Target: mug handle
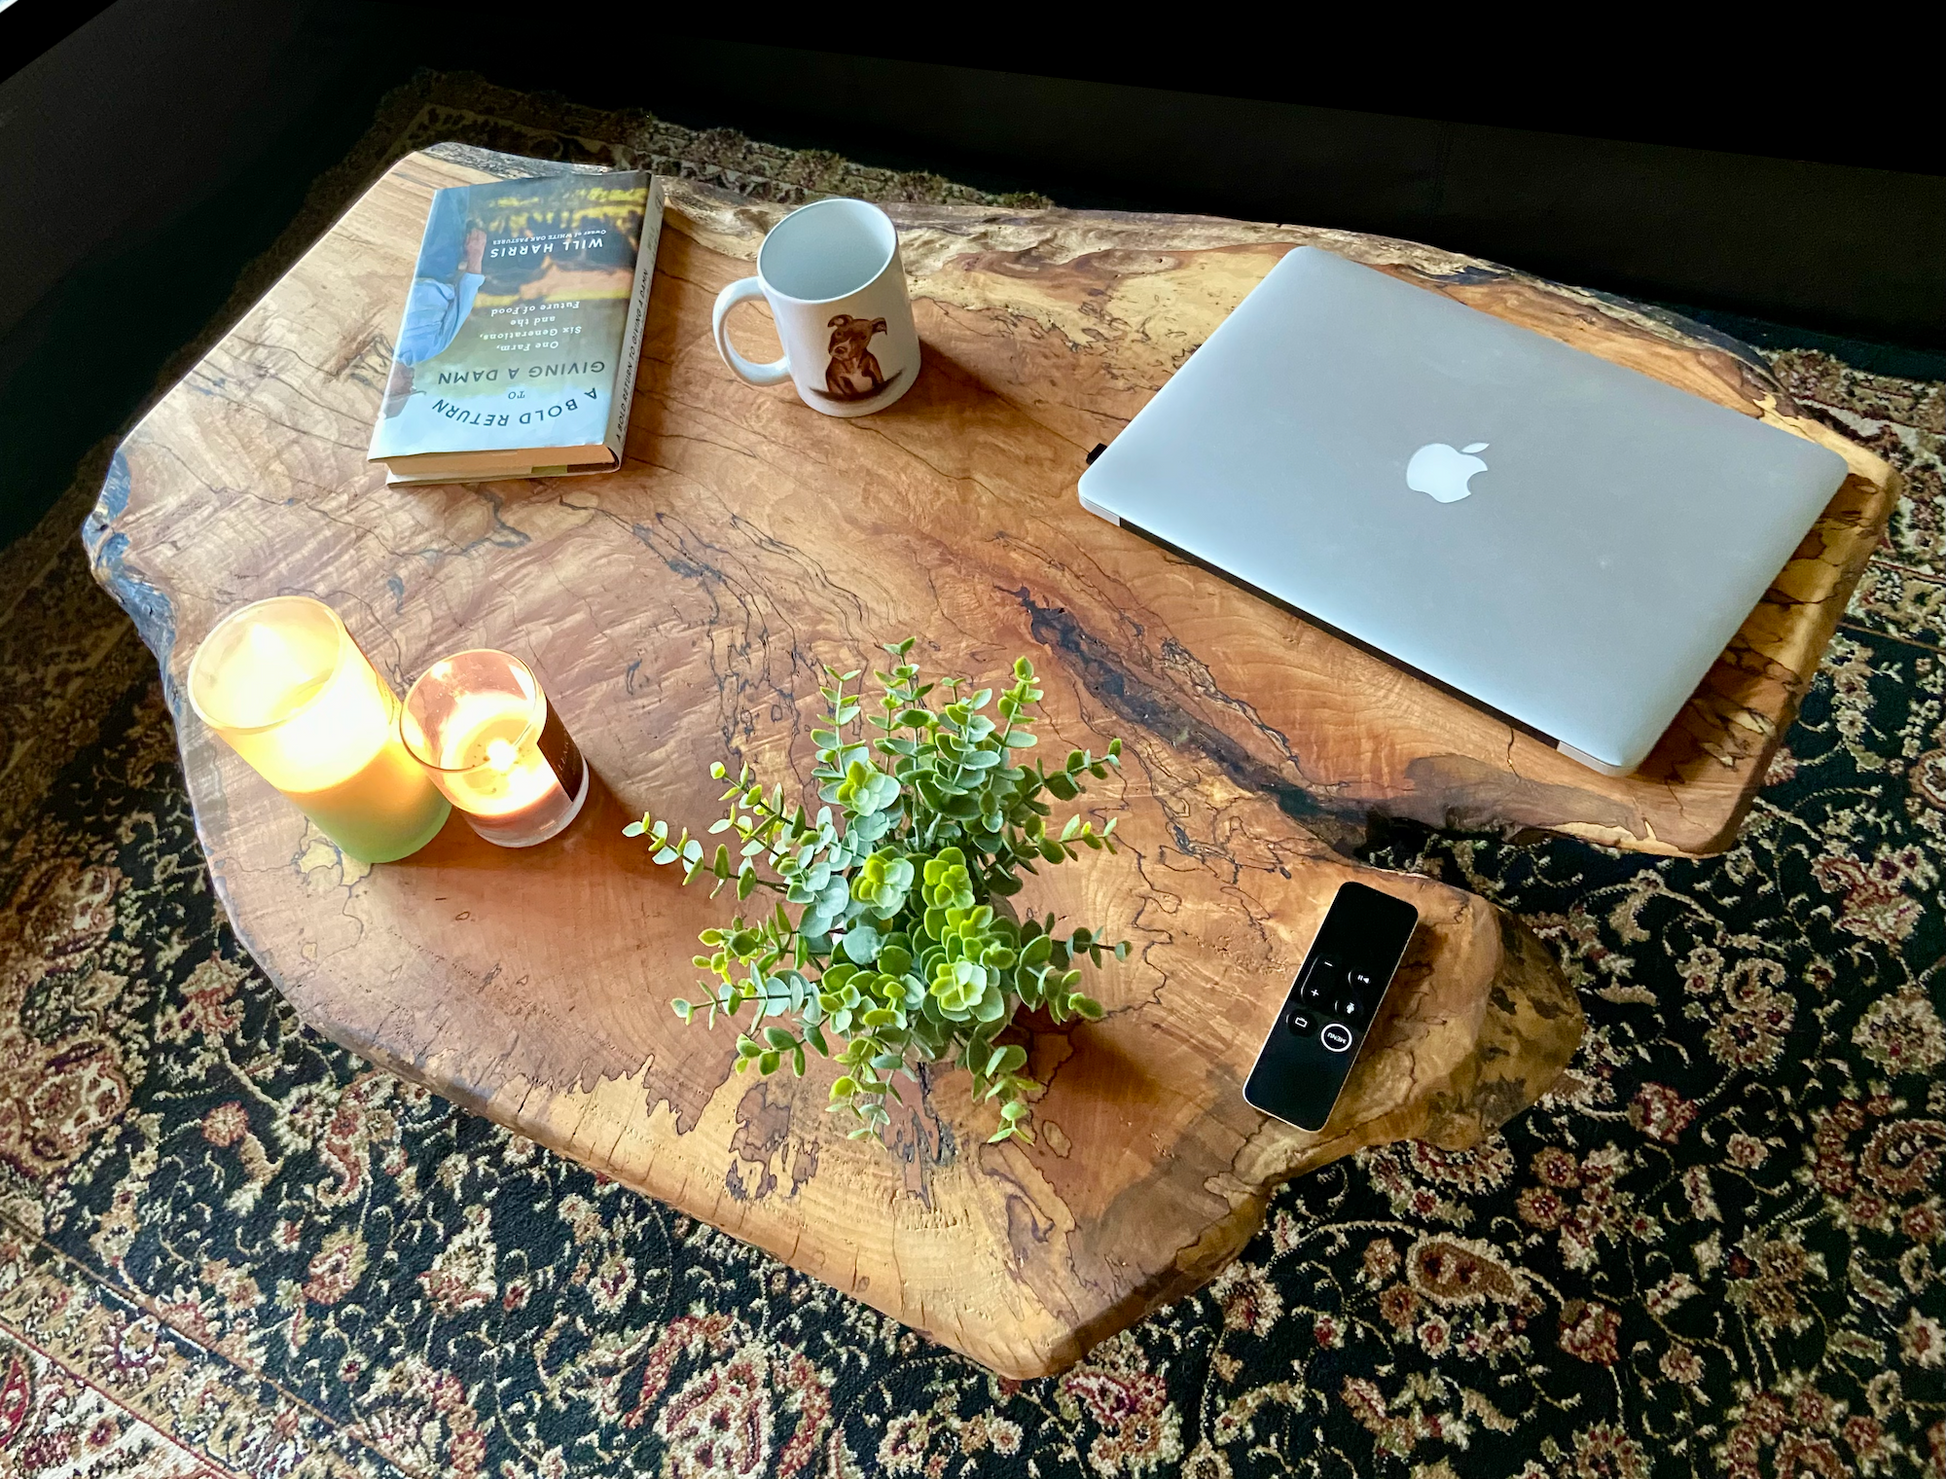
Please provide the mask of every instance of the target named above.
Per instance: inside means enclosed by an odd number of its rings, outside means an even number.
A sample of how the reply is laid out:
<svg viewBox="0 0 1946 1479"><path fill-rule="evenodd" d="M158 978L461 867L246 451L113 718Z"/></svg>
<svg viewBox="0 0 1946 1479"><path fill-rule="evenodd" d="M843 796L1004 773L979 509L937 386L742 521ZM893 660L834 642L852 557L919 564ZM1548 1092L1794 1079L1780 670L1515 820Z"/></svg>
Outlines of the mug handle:
<svg viewBox="0 0 1946 1479"><path fill-rule="evenodd" d="M737 304L763 296L761 282L758 277L749 277L730 284L717 297L713 312L713 337L720 354L727 366L742 379L752 385L763 386L778 384L791 378L787 356L766 364L757 364L744 359L730 344L725 323L729 314Z"/></svg>

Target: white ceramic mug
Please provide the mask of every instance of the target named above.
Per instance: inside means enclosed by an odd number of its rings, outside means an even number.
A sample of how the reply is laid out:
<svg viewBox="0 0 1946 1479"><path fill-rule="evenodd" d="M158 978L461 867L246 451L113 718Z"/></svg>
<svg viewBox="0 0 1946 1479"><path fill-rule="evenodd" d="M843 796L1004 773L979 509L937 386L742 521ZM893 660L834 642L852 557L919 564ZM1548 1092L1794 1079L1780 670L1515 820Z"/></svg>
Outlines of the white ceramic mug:
<svg viewBox="0 0 1946 1479"><path fill-rule="evenodd" d="M717 298L712 319L715 344L728 367L751 385L768 386L792 379L801 398L816 410L842 418L868 414L893 404L912 386L920 369L920 347L912 317L896 229L882 209L856 199L832 198L811 203L789 214L768 233L759 251L757 275L731 284ZM768 364L754 364L737 353L728 340L727 319L735 305L761 295L770 304L785 356Z"/></svg>

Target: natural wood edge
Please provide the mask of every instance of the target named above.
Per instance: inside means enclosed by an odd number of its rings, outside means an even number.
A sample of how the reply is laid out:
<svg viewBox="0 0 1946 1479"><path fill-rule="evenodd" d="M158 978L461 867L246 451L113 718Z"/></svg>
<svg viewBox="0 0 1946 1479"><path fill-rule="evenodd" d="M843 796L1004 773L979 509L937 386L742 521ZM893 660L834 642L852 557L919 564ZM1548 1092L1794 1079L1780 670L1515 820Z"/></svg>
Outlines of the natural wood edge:
<svg viewBox="0 0 1946 1479"><path fill-rule="evenodd" d="M1195 1292L1239 1256L1264 1225L1272 1196L1280 1185L1364 1148L1417 1138L1453 1151L1476 1145L1552 1086L1579 1046L1584 1022L1578 1000L1546 946L1519 919L1476 895L1419 875L1394 874L1391 881L1418 897L1422 911L1442 900L1443 928L1416 942L1407 967L1418 957L1425 990L1438 970L1465 965L1484 952L1492 964L1479 1004L1472 1045L1407 1106L1349 1128L1333 1125L1313 1136L1246 1111L1257 1123L1221 1184L1231 1206L1159 1274L1072 1328L1048 1320L1023 1328L1007 1345L969 1342L962 1351L1009 1380L1059 1376L1100 1342L1157 1309ZM401 1055L380 1036L318 1009L309 989L270 976L306 1027L387 1072L423 1087L569 1159L588 1162L590 1148L558 1119L537 1119L526 1111L531 1083L472 1083L440 1074L437 1060ZM690 1217L709 1218L623 1165L595 1163L601 1173ZM869 1291L819 1280L940 1342L941 1332ZM670 1113L638 1073L611 1081L653 1120ZM789 1263L795 1243L745 1228L732 1234ZM215 891L239 936L249 943L221 867L211 867ZM609 1077L573 1088L575 1099L596 1104ZM308 829L290 866L302 872L318 835ZM350 889L372 870L354 864L333 886ZM1351 866L1326 854L1317 865L1341 873Z"/></svg>
<svg viewBox="0 0 1946 1479"><path fill-rule="evenodd" d="M1658 838L1629 850L1702 858L1719 855L1733 848L1760 788L1817 675L1822 659L1878 546L1878 539L1904 491L1904 477L1887 463L1816 422L1800 419L1797 423L1823 434L1806 437L1845 456L1853 471L1832 501L1835 508L1858 497L1858 484L1868 491L1846 523L1874 535L1850 541L1836 566L1823 562L1830 575L1815 596L1796 603L1816 608L1815 620L1797 631L1793 650L1787 654L1759 653L1747 645L1744 632L1711 675L1737 664L1740 651L1749 651L1786 673L1784 698L1772 714L1745 709L1733 721L1758 733L1760 741L1736 757L1734 764L1755 777L1710 835L1678 845L1665 844ZM1820 540L1823 523L1807 539L1807 543ZM1795 559L1779 581L1794 574Z"/></svg>
<svg viewBox="0 0 1946 1479"><path fill-rule="evenodd" d="M1586 1020L1578 999L1551 953L1530 928L1498 906L1474 897L1475 929L1497 933L1497 959L1472 1050L1413 1104L1344 1132L1307 1135L1267 1119L1243 1155L1260 1157L1260 1166L1229 1183L1233 1209L1177 1255L1172 1268L1045 1348L1040 1361L994 1369L1017 1381L1060 1375L1103 1339L1204 1286L1235 1260L1264 1227L1271 1199L1281 1185L1364 1148L1421 1139L1449 1151L1475 1147L1556 1085L1581 1043ZM1521 1065L1529 1071L1513 1077L1506 1071Z"/></svg>
<svg viewBox="0 0 1946 1479"><path fill-rule="evenodd" d="M1500 819L1474 813L1471 755L1429 756L1421 794L1373 801L1376 809L1442 826L1560 833L1601 845L1668 856L1706 856L1730 848L1876 543L1871 536L1897 501L1900 480L1884 459L1803 413L1752 350L1702 325L1609 295L1528 277L1492 263L1411 242L1287 225L1117 212L1025 212L984 205L894 205L889 210L915 237L910 266L936 270L967 251L966 233L980 226L1017 235L1024 247L1061 222L1083 237L1094 228L1109 249L1115 225L1162 223L1192 234L1183 248L1351 243L1386 255L1385 270L1465 301L1493 283L1512 284L1522 297L1546 298L1565 342L1574 343L1600 321L1631 337L1680 346L1701 356L1704 378L1762 420L1840 453L1867 494L1852 525L1858 537L1828 552L1838 556L1833 579L1806 560L1822 588L1813 596L1789 593L1795 606L1816 608L1815 620L1792 631L1791 651L1775 654L1743 632L1638 776L1634 803L1569 771L1572 763L1511 738L1511 752L1544 781L1513 772L1487 788L1521 792L1520 817ZM133 617L142 636L161 661L167 686L174 617L168 599L124 562L126 538L114 528L127 496L126 462L118 451L117 464L82 532L96 578ZM672 180L669 193L688 230L713 249L747 259L762 228L788 210L692 181ZM448 143L405 157L388 174L409 176L426 165L479 178L577 168ZM1782 697L1767 713L1718 688L1725 677ZM1682 804L1689 778L1721 770L1704 795ZM1442 805L1440 790L1456 783L1463 816ZM1665 789L1672 805L1652 804L1645 795ZM1750 665L1767 660L1769 671L1759 675Z"/></svg>

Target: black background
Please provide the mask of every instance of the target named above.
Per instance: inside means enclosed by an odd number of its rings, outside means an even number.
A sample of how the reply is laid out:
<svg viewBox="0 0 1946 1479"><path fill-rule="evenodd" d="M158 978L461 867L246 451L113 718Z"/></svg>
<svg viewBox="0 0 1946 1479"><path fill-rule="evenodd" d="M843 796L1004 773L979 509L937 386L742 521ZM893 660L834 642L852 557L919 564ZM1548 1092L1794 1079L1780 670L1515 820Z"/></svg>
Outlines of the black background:
<svg viewBox="0 0 1946 1479"><path fill-rule="evenodd" d="M837 50L883 24L763 32L773 45L667 31L646 6L465 7L289 0L119 0L111 6L18 0L0 26L0 339L0 542L27 528L66 483L78 456L138 407L163 363L222 305L241 268L294 216L312 178L347 153L385 92L423 67L478 71L497 83L843 153L866 164L936 171L988 189L1041 191L1070 206L1220 214L1385 232L1489 257L1546 275L1685 307L1760 343L1847 336L1848 357L1893 374L1946 376L1946 136L1906 98L1926 77L1916 38L1819 34L1706 41L1693 24L1646 36L1634 15L1579 36L1509 17L1355 18L1309 11L1258 24L1231 12L1171 13L1150 41L1139 11L1008 12L984 27L1005 42L908 32L859 54Z"/></svg>

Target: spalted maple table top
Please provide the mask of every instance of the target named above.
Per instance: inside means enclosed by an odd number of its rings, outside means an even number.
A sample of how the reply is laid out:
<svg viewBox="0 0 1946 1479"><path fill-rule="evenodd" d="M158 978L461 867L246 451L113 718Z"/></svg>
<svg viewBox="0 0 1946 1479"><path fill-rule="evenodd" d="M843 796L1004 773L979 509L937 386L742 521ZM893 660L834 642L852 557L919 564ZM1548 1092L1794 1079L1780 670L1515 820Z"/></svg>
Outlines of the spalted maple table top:
<svg viewBox="0 0 1946 1479"><path fill-rule="evenodd" d="M914 390L885 413L845 422L733 379L711 347L710 304L749 264L777 209L673 181L623 470L612 477L388 490L363 459L429 194L437 186L560 167L444 147L395 165L129 436L85 534L98 577L134 617L164 669L211 874L242 940L308 1023L373 1060L769 1251L1010 1376L1044 1373L1213 1275L1253 1234L1278 1183L1363 1145L1412 1136L1466 1146L1546 1092L1580 1039L1581 1013L1550 957L1520 925L1466 891L1345 861L1373 815L1560 831L1622 846L1703 852L1731 836L1896 493L1884 464L1801 417L1752 354L1679 320L1406 242L1201 218L897 206L926 363ZM1854 475L1643 774L1609 780L1082 511L1074 491L1087 451L1113 434L1288 248L1321 244L1838 447ZM748 762L791 787L809 782L819 663L867 667L880 643L912 634L929 672L1000 675L1023 652L1041 669L1054 752L1125 739L1125 772L1085 798L1128 847L1036 877L1021 905L1130 938L1131 960L1088 976L1104 1020L1032 1035L1030 1069L1046 1082L1034 1146L985 1144L996 1118L955 1070L932 1073L876 1148L824 1113L831 1069L761 1081L733 1074L734 1034L681 1025L669 1002L694 990L694 934L726 911L654 867L620 827L643 810L699 828L718 814L710 761ZM371 870L350 864L188 712L179 687L196 642L233 605L288 590L327 599L397 687L456 647L503 646L530 659L604 784L566 836L526 852L493 849L456 820L419 856ZM1349 877L1409 897L1423 918L1389 1008L1326 1131L1307 1136L1248 1109L1239 1090L1318 920ZM738 332L749 355L766 348L756 314Z"/></svg>

